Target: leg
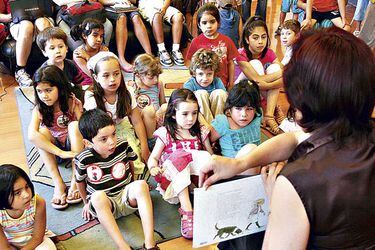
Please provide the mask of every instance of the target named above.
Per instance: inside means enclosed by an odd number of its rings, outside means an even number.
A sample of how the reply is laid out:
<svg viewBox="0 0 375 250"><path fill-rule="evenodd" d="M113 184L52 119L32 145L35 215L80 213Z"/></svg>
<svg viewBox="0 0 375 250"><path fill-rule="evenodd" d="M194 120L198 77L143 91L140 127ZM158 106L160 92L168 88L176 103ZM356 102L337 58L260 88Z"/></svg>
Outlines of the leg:
<svg viewBox="0 0 375 250"><path fill-rule="evenodd" d="M103 23L104 27L104 42L107 47L108 47L112 36L113 30L113 26L109 19L107 18L104 24Z"/></svg>
<svg viewBox="0 0 375 250"><path fill-rule="evenodd" d="M242 15L243 23L245 23L247 19L251 16L251 0L242 0Z"/></svg>
<svg viewBox="0 0 375 250"><path fill-rule="evenodd" d="M47 18L43 17L44 18L39 18L35 20L35 25L37 29L37 31L38 33L49 27L53 27L53 25L52 21Z"/></svg>
<svg viewBox="0 0 375 250"><path fill-rule="evenodd" d="M72 121L68 126L68 133L69 139L71 146L71 151L78 153L82 151L84 147L83 142L83 138L80 132L79 131L78 125L78 121ZM73 159L72 161L72 173L71 184L69 188L68 193L67 199L68 203L76 203L81 202L81 198L79 194L78 189L76 185L75 172L75 167ZM71 200L71 202L68 201Z"/></svg>
<svg viewBox="0 0 375 250"><path fill-rule="evenodd" d="M141 113L144 124L146 128L147 137L148 139L153 138L153 134L156 128L156 113L155 109L151 104L150 106L146 106L142 111Z"/></svg>
<svg viewBox="0 0 375 250"><path fill-rule="evenodd" d="M267 5L267 0L258 0L257 6L256 9L256 15L258 15L262 17L264 21L266 21Z"/></svg>
<svg viewBox="0 0 375 250"><path fill-rule="evenodd" d="M179 212L181 215L181 233L184 238L191 239L193 236L193 211L189 195L189 191L187 186L185 189L178 194L178 198L180 202L181 206L179 210Z"/></svg>
<svg viewBox="0 0 375 250"><path fill-rule="evenodd" d="M225 103L227 99L228 95L227 92L221 89L216 89L218 90L214 90L210 95L209 100L211 105L210 105L211 112L215 118L217 114L223 114Z"/></svg>
<svg viewBox="0 0 375 250"><path fill-rule="evenodd" d="M52 240L49 237L45 236L44 235L42 243L35 248L35 250L56 250L56 247Z"/></svg>
<svg viewBox="0 0 375 250"><path fill-rule="evenodd" d="M64 205L65 207L61 207L61 208L65 208L67 205L66 200L66 196L65 189L66 191L66 186L59 172L57 163L56 158L56 156L48 152L41 149L38 149L38 150L43 162L45 165L48 171L51 176L54 186L54 192L53 196L52 203L56 205L55 207L57 208ZM48 140L52 142L55 140L47 128L41 128L40 127L39 132L44 135L46 141L47 140Z"/></svg>
<svg viewBox="0 0 375 250"><path fill-rule="evenodd" d="M126 72L130 72L133 70L133 66L125 60L125 53L127 42L128 37L127 22L127 16L125 15L120 15L117 20L116 23L115 37L117 46L117 50L119 58L120 65Z"/></svg>
<svg viewBox="0 0 375 250"><path fill-rule="evenodd" d="M79 46L84 43L81 40L75 41L73 39L70 35L70 28L68 24L59 17L57 17L56 21L58 24L59 28L60 28L67 34L68 38L67 43L68 41L68 46L71 51L73 51Z"/></svg>
<svg viewBox="0 0 375 250"><path fill-rule="evenodd" d="M279 89L275 89L271 89L266 92L267 105L266 110L264 114L264 121L265 125L269 132L273 134L278 134L282 133L281 129L278 126L277 122L275 121L274 114L277 103L279 93Z"/></svg>
<svg viewBox="0 0 375 250"><path fill-rule="evenodd" d="M134 15L131 20L132 20L135 34L141 45L146 53L151 55L152 53L150 42L146 28L142 20L141 16L137 14L138 15Z"/></svg>
<svg viewBox="0 0 375 250"><path fill-rule="evenodd" d="M361 30L361 23L364 19L365 17L366 9L368 6L368 0L359 0L356 7L352 22L352 24L354 24L355 31L358 31L353 33L356 35L358 35L360 30Z"/></svg>
<svg viewBox="0 0 375 250"><path fill-rule="evenodd" d="M164 43L164 39L163 24L163 19L160 13L156 13L152 21L152 26L153 34L155 38L157 44Z"/></svg>
<svg viewBox="0 0 375 250"><path fill-rule="evenodd" d="M173 44L180 44L182 34L184 17L183 17L182 13L177 13L179 14L175 14L172 18L172 30Z"/></svg>
<svg viewBox="0 0 375 250"><path fill-rule="evenodd" d="M211 113L210 102L210 97L207 91L205 90L198 90L194 92L194 93L198 101L200 112L203 116L206 122L210 124L213 119L213 114Z"/></svg>
<svg viewBox="0 0 375 250"><path fill-rule="evenodd" d="M105 229L108 234L112 239L118 248L119 249L126 249L130 250L131 249L127 242L124 239L114 217L112 213L112 204L108 198L104 191L97 191L92 194L91 202L97 214L98 219Z"/></svg>

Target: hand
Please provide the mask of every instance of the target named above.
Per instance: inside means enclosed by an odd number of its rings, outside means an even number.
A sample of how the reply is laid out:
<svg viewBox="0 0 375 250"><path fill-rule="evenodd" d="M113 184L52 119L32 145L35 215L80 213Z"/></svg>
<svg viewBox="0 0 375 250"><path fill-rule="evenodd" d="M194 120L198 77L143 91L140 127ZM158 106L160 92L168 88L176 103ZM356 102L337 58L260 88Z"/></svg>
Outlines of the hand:
<svg viewBox="0 0 375 250"><path fill-rule="evenodd" d="M84 59L82 60L88 61L89 59L88 55L85 53L83 53L79 51L75 51L73 52L76 57L79 58Z"/></svg>
<svg viewBox="0 0 375 250"><path fill-rule="evenodd" d="M143 146L141 144L141 156L144 162L147 162L149 158L150 154L150 152L147 144Z"/></svg>
<svg viewBox="0 0 375 250"><path fill-rule="evenodd" d="M83 208L82 212L82 216L84 220L88 221L92 219L92 216L89 211L89 203L86 203Z"/></svg>
<svg viewBox="0 0 375 250"><path fill-rule="evenodd" d="M216 155L212 155L208 161L203 163L200 170L199 179L199 187L203 187L206 189L211 185L218 181L218 180L225 179L232 177L242 171L235 170L238 169L234 166L238 165L235 159L220 156Z"/></svg>
<svg viewBox="0 0 375 250"><path fill-rule="evenodd" d="M260 80L261 81L257 81L257 83L259 87L260 90L269 90L268 83L266 81Z"/></svg>
<svg viewBox="0 0 375 250"><path fill-rule="evenodd" d="M151 167L150 170L150 174L153 176L155 176L159 174L162 174L163 170L159 167L158 166L156 167Z"/></svg>
<svg viewBox="0 0 375 250"><path fill-rule="evenodd" d="M276 162L269 165L262 167L261 171L261 175L265 189L268 199L271 199L271 197L274 185L277 177L280 172L284 166L286 164L283 162Z"/></svg>
<svg viewBox="0 0 375 250"><path fill-rule="evenodd" d="M166 13L166 8L163 7L160 9L160 13L163 18Z"/></svg>
<svg viewBox="0 0 375 250"><path fill-rule="evenodd" d="M306 19L302 21L301 26L301 30L311 29L312 27L312 20L310 19Z"/></svg>
<svg viewBox="0 0 375 250"><path fill-rule="evenodd" d="M61 151L58 155L60 158L65 159L69 159L74 158L77 154L76 152L70 151L65 151L61 150Z"/></svg>

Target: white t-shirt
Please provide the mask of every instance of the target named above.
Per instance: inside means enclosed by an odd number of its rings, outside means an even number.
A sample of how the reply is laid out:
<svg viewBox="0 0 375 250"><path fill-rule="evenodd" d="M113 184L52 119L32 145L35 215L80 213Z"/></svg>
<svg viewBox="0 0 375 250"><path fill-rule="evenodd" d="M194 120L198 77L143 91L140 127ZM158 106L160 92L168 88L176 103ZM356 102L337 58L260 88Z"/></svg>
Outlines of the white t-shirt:
<svg viewBox="0 0 375 250"><path fill-rule="evenodd" d="M105 107L108 113L109 112L111 114L112 118L116 123L116 124L120 123L123 119L127 119L129 118L125 117L122 119L117 119L117 100L118 96L116 96L116 100L114 104L111 104L105 101ZM96 101L92 92L90 91L86 91L84 100L85 98L84 108L85 110L89 110L97 108L97 106ZM135 94L131 92L133 91L129 91L131 96L131 107L134 111L135 108L137 108L137 103L134 95Z"/></svg>

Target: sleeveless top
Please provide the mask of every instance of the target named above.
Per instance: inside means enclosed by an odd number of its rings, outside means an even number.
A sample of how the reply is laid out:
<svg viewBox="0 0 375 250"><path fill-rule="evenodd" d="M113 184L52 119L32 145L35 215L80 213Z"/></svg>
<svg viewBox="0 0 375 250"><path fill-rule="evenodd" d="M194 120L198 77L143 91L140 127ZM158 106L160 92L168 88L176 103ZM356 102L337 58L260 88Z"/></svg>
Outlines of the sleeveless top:
<svg viewBox="0 0 375 250"><path fill-rule="evenodd" d="M34 226L35 217L36 209L36 195L31 200L29 205L25 209L23 214L18 218L13 218L8 214L6 210L0 210L0 224L3 228L4 233L9 243L17 247L21 247L27 244L31 240L33 232Z"/></svg>
<svg viewBox="0 0 375 250"><path fill-rule="evenodd" d="M308 249L362 249L375 247L375 130L373 127L372 132L365 142L359 143L351 139L346 140L343 146L339 148L332 137L320 130L298 146L280 174L286 177L292 184L303 202L310 224L310 233Z"/></svg>

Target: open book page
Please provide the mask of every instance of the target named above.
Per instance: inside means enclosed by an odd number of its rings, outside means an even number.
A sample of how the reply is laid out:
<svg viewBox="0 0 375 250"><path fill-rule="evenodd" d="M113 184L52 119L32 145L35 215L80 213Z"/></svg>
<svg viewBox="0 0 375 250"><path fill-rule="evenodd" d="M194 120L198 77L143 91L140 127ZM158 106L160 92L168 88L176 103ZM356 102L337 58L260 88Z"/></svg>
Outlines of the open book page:
<svg viewBox="0 0 375 250"><path fill-rule="evenodd" d="M214 185L205 190L201 188L194 189L194 217L193 240L193 247L199 247L219 242L244 236L265 230L268 220L269 207L263 184L260 175L257 175Z"/></svg>

